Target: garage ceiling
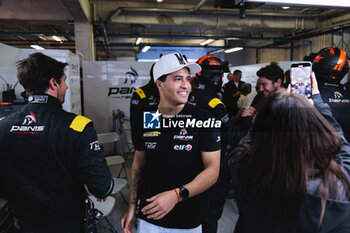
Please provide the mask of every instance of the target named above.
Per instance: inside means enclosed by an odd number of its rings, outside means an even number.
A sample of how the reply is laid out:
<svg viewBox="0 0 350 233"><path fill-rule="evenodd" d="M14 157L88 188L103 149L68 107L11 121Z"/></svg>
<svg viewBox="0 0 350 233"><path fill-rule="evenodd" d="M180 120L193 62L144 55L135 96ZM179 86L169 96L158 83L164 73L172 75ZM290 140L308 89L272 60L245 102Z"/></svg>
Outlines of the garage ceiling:
<svg viewBox="0 0 350 233"><path fill-rule="evenodd" d="M214 49L238 46L244 46L248 44L256 46L275 46L288 41L299 40L315 35L338 31L348 30L350 26L350 9L331 8L299 7L292 6L288 9L282 9L282 5L271 5L243 2L245 6L238 5L240 1L214 0L164 0L160 4L155 0L129 0L125 1L109 0L0 0L0 43L4 43L18 47L28 47L32 44L37 44L47 48L75 49L74 23L80 21L90 21L94 26L94 33L97 55L100 60L118 56L135 56L145 45L156 46L168 46L197 47L207 39L215 39L207 47ZM55 40L52 36L58 36L63 40L60 42ZM140 44L136 46L136 39L142 37Z"/></svg>

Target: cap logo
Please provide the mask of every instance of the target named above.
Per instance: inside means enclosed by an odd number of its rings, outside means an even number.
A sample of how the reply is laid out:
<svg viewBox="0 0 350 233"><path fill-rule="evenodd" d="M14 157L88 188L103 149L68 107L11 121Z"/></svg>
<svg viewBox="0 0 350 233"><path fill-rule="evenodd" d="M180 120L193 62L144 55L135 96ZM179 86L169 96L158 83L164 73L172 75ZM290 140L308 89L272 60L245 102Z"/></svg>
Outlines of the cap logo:
<svg viewBox="0 0 350 233"><path fill-rule="evenodd" d="M178 60L179 64L182 65L186 65L186 63L184 57L180 54L175 54L177 53L174 54Z"/></svg>

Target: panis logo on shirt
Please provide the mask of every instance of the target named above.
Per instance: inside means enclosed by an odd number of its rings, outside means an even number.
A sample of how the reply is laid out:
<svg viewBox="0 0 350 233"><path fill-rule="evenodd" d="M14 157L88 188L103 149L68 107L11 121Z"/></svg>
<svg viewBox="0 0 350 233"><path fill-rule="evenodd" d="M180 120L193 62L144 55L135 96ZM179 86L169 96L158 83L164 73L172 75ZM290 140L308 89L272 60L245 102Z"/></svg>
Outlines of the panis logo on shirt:
<svg viewBox="0 0 350 233"><path fill-rule="evenodd" d="M334 98L338 99L343 98L343 96L340 92L336 91L334 93Z"/></svg>
<svg viewBox="0 0 350 233"><path fill-rule="evenodd" d="M35 114L30 111L30 113L29 114L25 116L24 120L21 126L15 125L12 126L10 131L11 133L28 134L36 134L40 133L44 130L45 126L33 126L31 125L37 122L37 119L35 115Z"/></svg>
<svg viewBox="0 0 350 233"><path fill-rule="evenodd" d="M35 114L30 111L30 114L26 116L22 124L23 125L29 125L33 123L36 123L36 118Z"/></svg>
<svg viewBox="0 0 350 233"><path fill-rule="evenodd" d="M192 145L190 144L186 144L188 145L176 145L174 146L174 150L182 150L191 151L192 149Z"/></svg>
<svg viewBox="0 0 350 233"><path fill-rule="evenodd" d="M179 135L174 135L173 139L176 140L184 141L188 141L193 139L193 136L192 135L188 135L188 133L186 129L187 128L182 128L180 131Z"/></svg>
<svg viewBox="0 0 350 233"><path fill-rule="evenodd" d="M329 103L332 104L342 105L347 104L345 105L350 104L350 99L343 98L345 97L338 91L334 91L334 98L329 98Z"/></svg>

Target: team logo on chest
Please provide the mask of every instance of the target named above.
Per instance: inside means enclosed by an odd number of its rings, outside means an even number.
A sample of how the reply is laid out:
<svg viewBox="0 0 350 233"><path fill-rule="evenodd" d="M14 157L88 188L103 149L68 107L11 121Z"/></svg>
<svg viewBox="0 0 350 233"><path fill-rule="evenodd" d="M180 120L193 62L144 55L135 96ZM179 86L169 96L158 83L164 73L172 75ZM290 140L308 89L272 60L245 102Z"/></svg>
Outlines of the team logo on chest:
<svg viewBox="0 0 350 233"><path fill-rule="evenodd" d="M174 150L182 150L191 151L192 149L192 145L190 144L186 144L188 145L176 145L174 146Z"/></svg>
<svg viewBox="0 0 350 233"><path fill-rule="evenodd" d="M188 133L186 129L187 128L182 128L179 133L179 135L174 135L173 139L176 140L184 141L188 141L193 140L193 135L188 135Z"/></svg>
<svg viewBox="0 0 350 233"><path fill-rule="evenodd" d="M12 126L10 131L11 133L28 134L36 134L40 133L44 130L45 126L41 126L31 125L37 122L37 118L36 118L35 114L30 111L30 113L29 114L25 116L24 120L21 126L15 125Z"/></svg>
<svg viewBox="0 0 350 233"><path fill-rule="evenodd" d="M29 125L36 122L36 118L35 114L30 111L30 114L26 116L25 117L24 121L23 121L22 125Z"/></svg>
<svg viewBox="0 0 350 233"><path fill-rule="evenodd" d="M334 91L334 98L329 98L329 102L330 104L345 105L343 104L347 105L350 104L350 99L346 98L345 99L342 93L338 91Z"/></svg>
<svg viewBox="0 0 350 233"><path fill-rule="evenodd" d="M145 145L147 149L156 149L157 142L145 142Z"/></svg>

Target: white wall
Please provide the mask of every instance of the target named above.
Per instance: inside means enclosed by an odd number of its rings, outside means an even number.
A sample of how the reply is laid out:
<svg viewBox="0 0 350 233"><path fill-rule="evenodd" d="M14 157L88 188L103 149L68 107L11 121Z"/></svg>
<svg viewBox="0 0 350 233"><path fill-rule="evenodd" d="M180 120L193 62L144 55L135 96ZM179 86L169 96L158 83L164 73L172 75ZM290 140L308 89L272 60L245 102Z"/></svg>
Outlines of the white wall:
<svg viewBox="0 0 350 233"><path fill-rule="evenodd" d="M12 87L15 85L18 80L17 78L16 65L20 51L20 49L3 44L0 44L0 76ZM2 102L2 92L5 91L5 83L0 77L0 102ZM18 84L19 85L16 85L15 91L17 98L21 98L20 94L23 90L22 86Z"/></svg>
<svg viewBox="0 0 350 233"><path fill-rule="evenodd" d="M129 118L130 99L134 90L146 84L150 78L149 73L152 63L153 62L111 61L84 61L83 63L84 103L85 115L92 120L98 133L111 132L113 123L112 120L112 113L118 109L122 110L125 114L126 118Z"/></svg>

